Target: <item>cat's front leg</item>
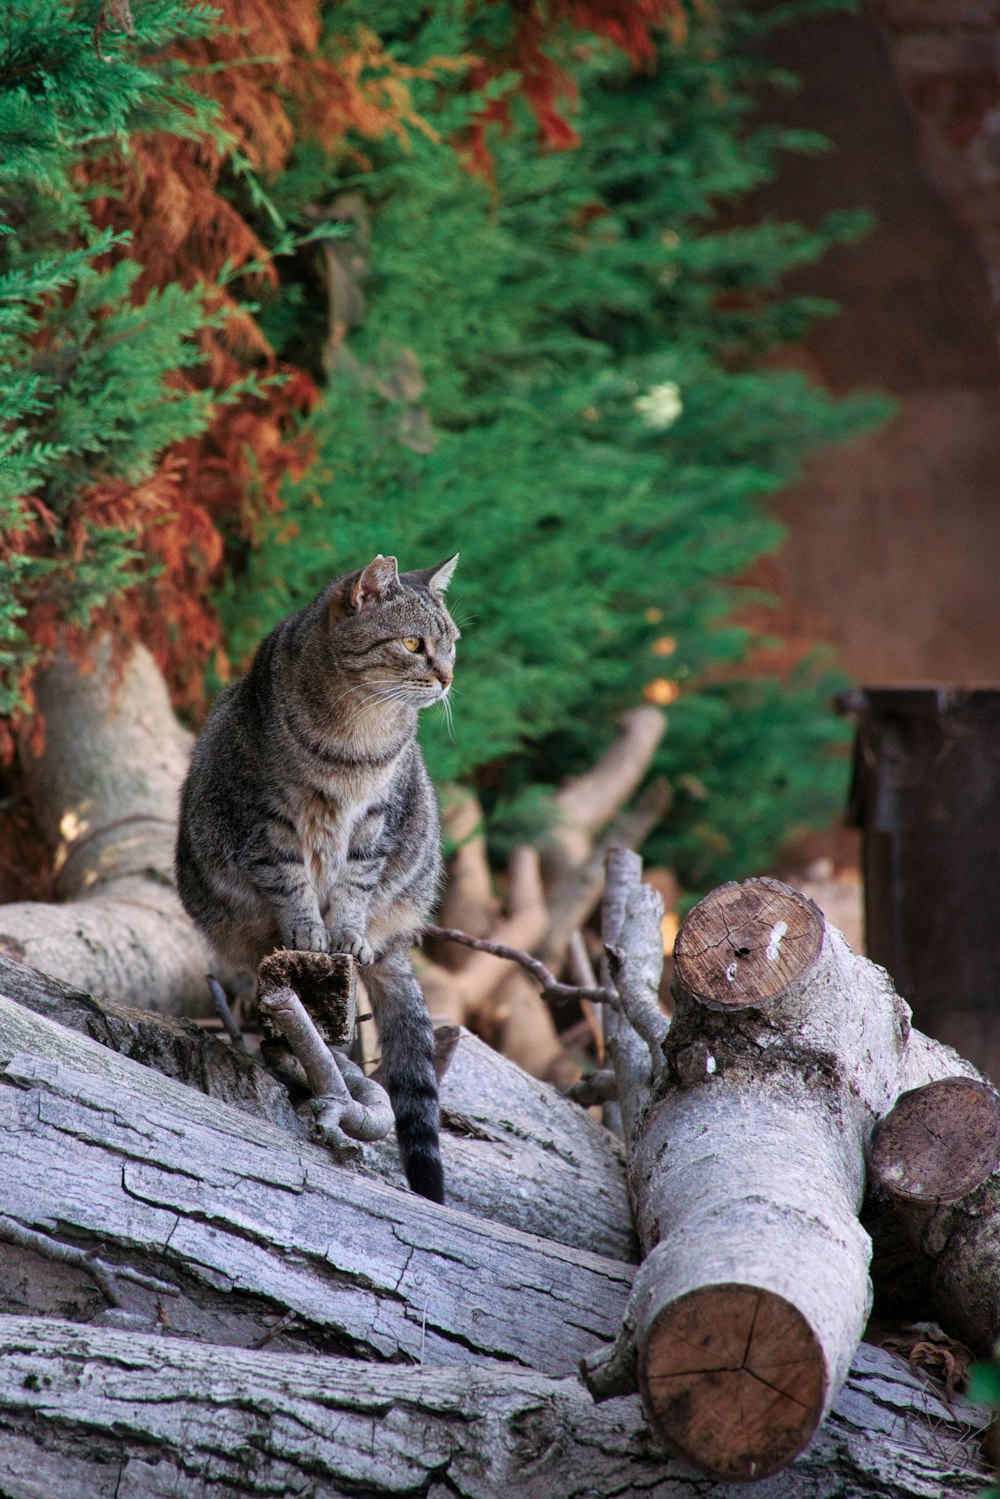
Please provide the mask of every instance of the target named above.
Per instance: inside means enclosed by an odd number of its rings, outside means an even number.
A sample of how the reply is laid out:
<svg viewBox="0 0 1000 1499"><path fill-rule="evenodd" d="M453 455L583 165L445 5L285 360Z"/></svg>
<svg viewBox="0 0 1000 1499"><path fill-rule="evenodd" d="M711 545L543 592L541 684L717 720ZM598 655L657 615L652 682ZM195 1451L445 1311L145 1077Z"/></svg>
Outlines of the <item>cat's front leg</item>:
<svg viewBox="0 0 1000 1499"><path fill-rule="evenodd" d="M330 934L321 912L316 892L309 880L303 863L297 854L276 848L270 848L250 863L251 880L256 890L272 911L282 947L297 951L327 952L331 950Z"/></svg>
<svg viewBox="0 0 1000 1499"><path fill-rule="evenodd" d="M338 924L329 929L329 951L336 953L346 953L351 955L362 965L371 965L374 960L374 952L362 930L351 924Z"/></svg>
<svg viewBox="0 0 1000 1499"><path fill-rule="evenodd" d="M386 857L384 842L384 806L376 805L366 810L351 830L345 864L339 873L331 898L327 916L332 951L349 953L363 966L374 962L374 952L367 938L368 919L372 898L384 868Z"/></svg>

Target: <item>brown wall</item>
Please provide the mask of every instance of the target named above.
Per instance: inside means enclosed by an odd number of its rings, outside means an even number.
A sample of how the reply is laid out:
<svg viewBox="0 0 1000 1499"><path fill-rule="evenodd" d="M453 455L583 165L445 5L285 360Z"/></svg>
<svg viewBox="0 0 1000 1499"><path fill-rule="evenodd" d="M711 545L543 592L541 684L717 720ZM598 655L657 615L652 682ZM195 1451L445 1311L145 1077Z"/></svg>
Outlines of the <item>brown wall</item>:
<svg viewBox="0 0 1000 1499"><path fill-rule="evenodd" d="M778 498L777 508L790 533L772 575L794 627L796 617L837 644L842 663L857 680L881 684L897 680L1000 681L1000 370L998 326L985 260L988 243L974 231L966 178L948 195L941 189L941 151L929 168L929 126L917 113L910 84L893 66L901 43L868 15L835 15L798 25L775 41L773 59L803 78L803 90L774 104L775 118L823 130L837 148L830 156L790 161L778 181L759 195L753 211L813 223L834 207L869 206L879 225L859 246L838 249L799 275L799 285L842 303L842 316L817 326L805 348L788 355L837 393L857 386L881 388L898 398L898 416L881 432L816 456L803 480ZM930 5L892 0L896 24L906 9L923 24ZM992 23L991 50L1000 59L1000 19ZM959 8L938 3L933 8L940 28L942 13Z"/></svg>

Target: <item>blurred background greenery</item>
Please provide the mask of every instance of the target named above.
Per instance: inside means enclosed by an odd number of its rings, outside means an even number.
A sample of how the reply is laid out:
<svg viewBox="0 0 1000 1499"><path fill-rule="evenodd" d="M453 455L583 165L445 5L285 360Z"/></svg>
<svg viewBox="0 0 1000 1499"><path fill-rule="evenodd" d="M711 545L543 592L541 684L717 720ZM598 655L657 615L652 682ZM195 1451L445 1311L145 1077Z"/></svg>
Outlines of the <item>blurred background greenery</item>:
<svg viewBox="0 0 1000 1499"><path fill-rule="evenodd" d="M775 673L746 612L761 596L744 586L748 567L782 540L765 502L814 449L879 423L890 406L872 395L834 399L771 356L834 306L782 288L787 273L866 229L864 214L838 213L816 226L738 219L740 201L779 171L783 154L824 151L816 133L759 124L753 106L763 85L792 86L763 59L771 28L808 15L808 5L607 3L533 8L502 4L296 3L277 17L263 6L71 5L55 15L31 0L12 11L0 73L0 267L0 446L2 705L13 723L31 709L31 672L68 625L81 645L101 626L150 640L183 708L196 719L212 686L245 661L262 634L338 574L391 551L406 569L462 552L451 599L463 632L452 734L426 714L425 745L436 779L471 783L484 801L495 850L546 825L549 788L590 765L614 735L617 714L644 699L665 706L670 722L654 767L671 780L674 804L646 850L693 892L768 867L780 845L841 809L846 781L845 732L829 705L840 679L830 658L792 653Z"/></svg>

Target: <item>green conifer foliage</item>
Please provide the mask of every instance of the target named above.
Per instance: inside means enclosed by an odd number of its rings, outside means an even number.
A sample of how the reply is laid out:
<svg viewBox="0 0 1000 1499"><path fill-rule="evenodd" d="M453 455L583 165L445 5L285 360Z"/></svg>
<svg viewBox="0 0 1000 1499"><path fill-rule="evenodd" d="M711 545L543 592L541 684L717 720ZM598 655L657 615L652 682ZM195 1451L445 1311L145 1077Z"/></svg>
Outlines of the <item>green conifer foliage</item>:
<svg viewBox="0 0 1000 1499"><path fill-rule="evenodd" d="M22 707L25 676L44 642L65 625L85 626L93 613L147 566L119 515L86 503L102 486L122 480L133 486L150 477L167 445L201 431L207 421L209 394L179 387L172 378L199 357L192 337L207 320L202 294L173 286L135 300L132 289L141 269L122 252L128 237L95 231L89 216L86 165L123 151L132 132L163 130L190 137L211 129L212 108L185 84L181 69L162 55L165 44L180 36L198 35L211 25L212 12L203 7L159 0L137 7L135 35L126 39L101 22L102 7L95 4L48 5L38 0L17 0L0 23L0 664L0 717Z"/></svg>
<svg viewBox="0 0 1000 1499"><path fill-rule="evenodd" d="M656 71L638 75L606 45L575 46L579 148L566 154L541 149L529 110L514 106L509 130L492 132L493 181L471 176L448 146L482 102L454 83L414 89L418 105L439 134L370 150L371 170L349 176L303 151L273 193L289 219L351 192L354 239L346 241L328 308L316 264L301 258L287 278L283 297L260 314L272 338L327 374L325 396L310 425L318 459L303 482L286 490L286 514L261 537L225 604L237 655L332 576L388 551L406 568L462 553L451 595L463 631L452 740L441 721L427 724L425 741L436 776L474 778L502 821L538 804L534 788L590 763L612 734L615 713L644 696L673 703L661 763L677 787L675 809L653 847L695 887L761 867L785 834L828 818L843 788L843 771L828 755L840 732L825 703L830 683L803 669L795 682L735 681L749 633L726 622L739 600L729 581L781 537L759 502L794 473L805 450L877 420L886 407L872 398L833 402L797 375L760 369L758 353L798 334L826 305L778 294L783 273L861 227L852 217L813 230L773 223L727 231L716 223L719 209L774 173L778 150L817 142L748 127L752 19L729 10L723 22L701 19L683 47L663 46ZM423 27L410 7L375 7L398 56L419 64L432 52L475 50L476 14L460 23L441 7ZM352 249L367 307L357 326L327 328L342 310Z"/></svg>

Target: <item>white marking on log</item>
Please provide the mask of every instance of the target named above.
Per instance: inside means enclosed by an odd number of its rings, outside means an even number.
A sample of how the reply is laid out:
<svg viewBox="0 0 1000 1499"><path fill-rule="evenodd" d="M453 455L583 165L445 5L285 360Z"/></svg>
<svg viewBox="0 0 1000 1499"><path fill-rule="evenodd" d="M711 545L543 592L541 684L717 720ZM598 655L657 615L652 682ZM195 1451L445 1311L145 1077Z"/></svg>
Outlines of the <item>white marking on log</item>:
<svg viewBox="0 0 1000 1499"><path fill-rule="evenodd" d="M727 968L725 974L726 979L731 983L735 981L737 970L737 964L734 960Z"/></svg>
<svg viewBox="0 0 1000 1499"><path fill-rule="evenodd" d="M768 942L765 951L765 956L769 962L774 962L778 956L782 940L788 929L787 923L780 919L772 926Z"/></svg>

